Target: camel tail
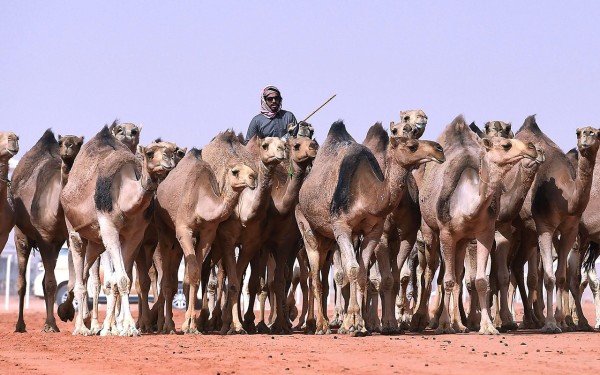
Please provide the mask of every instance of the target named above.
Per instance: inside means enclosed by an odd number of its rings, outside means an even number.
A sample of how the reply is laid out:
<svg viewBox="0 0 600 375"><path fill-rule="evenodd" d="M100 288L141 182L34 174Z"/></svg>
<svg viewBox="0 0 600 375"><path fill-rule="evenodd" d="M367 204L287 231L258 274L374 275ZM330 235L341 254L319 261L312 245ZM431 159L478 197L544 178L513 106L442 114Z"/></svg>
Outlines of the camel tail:
<svg viewBox="0 0 600 375"><path fill-rule="evenodd" d="M337 185L330 205L330 213L335 214L348 211L350 203L350 193L353 177L358 167L363 160L369 164L373 172L381 182L385 178L377 161L371 152L366 147L362 147L356 151L358 152L351 152L345 156L341 164Z"/></svg>
<svg viewBox="0 0 600 375"><path fill-rule="evenodd" d="M596 260L600 254L600 246L598 243L594 242L590 242L590 244L584 256L583 267L586 272L591 270L594 269Z"/></svg>

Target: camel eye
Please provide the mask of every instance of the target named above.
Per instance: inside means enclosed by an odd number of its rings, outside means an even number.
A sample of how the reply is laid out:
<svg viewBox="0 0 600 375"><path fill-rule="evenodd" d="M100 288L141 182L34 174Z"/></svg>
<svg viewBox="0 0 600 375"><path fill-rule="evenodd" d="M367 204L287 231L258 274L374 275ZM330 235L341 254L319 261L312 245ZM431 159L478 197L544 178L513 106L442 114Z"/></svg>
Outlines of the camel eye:
<svg viewBox="0 0 600 375"><path fill-rule="evenodd" d="M237 169L232 169L232 175L236 177L238 177L239 173L239 170Z"/></svg>
<svg viewBox="0 0 600 375"><path fill-rule="evenodd" d="M154 156L154 151L147 151L145 154L148 159L152 159Z"/></svg>
<svg viewBox="0 0 600 375"><path fill-rule="evenodd" d="M578 129L576 132L576 136L579 138L581 135L581 133Z"/></svg>
<svg viewBox="0 0 600 375"><path fill-rule="evenodd" d="M123 128L119 126L116 128L116 132L119 133L121 133L123 129L121 129Z"/></svg>
<svg viewBox="0 0 600 375"><path fill-rule="evenodd" d="M183 158L185 155L184 151L179 149L176 151L176 155L180 158Z"/></svg>
<svg viewBox="0 0 600 375"><path fill-rule="evenodd" d="M405 116L404 119L405 122L408 122L410 120L410 116Z"/></svg>
<svg viewBox="0 0 600 375"><path fill-rule="evenodd" d="M297 151L300 149L300 145L301 144L297 143L295 144L294 145L294 150Z"/></svg>
<svg viewBox="0 0 600 375"><path fill-rule="evenodd" d="M596 134L594 132L590 132L589 134L590 136L594 136Z"/></svg>
<svg viewBox="0 0 600 375"><path fill-rule="evenodd" d="M502 144L503 149L506 151L510 150L512 147L512 143L504 143L506 144Z"/></svg>
<svg viewBox="0 0 600 375"><path fill-rule="evenodd" d="M408 148L411 152L415 152L418 148L418 144L417 143L413 143L408 146Z"/></svg>
<svg viewBox="0 0 600 375"><path fill-rule="evenodd" d="M262 149L265 150L269 149L268 148L268 144L267 143L263 143L262 145Z"/></svg>
<svg viewBox="0 0 600 375"><path fill-rule="evenodd" d="M394 127L391 131L393 135L396 135L397 133L397 129L395 128Z"/></svg>
<svg viewBox="0 0 600 375"><path fill-rule="evenodd" d="M138 130L137 128L133 128L131 131L131 135L135 136L136 135L138 134Z"/></svg>

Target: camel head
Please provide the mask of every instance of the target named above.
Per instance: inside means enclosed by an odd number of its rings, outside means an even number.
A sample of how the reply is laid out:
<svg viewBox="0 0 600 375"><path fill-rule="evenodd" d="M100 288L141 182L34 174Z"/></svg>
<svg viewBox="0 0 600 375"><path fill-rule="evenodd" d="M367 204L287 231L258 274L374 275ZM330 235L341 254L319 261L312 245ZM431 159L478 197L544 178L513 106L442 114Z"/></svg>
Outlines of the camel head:
<svg viewBox="0 0 600 375"><path fill-rule="evenodd" d="M276 165L285 159L285 142L281 139L277 137L267 137L262 139L260 138L255 138L259 149L261 161L266 165Z"/></svg>
<svg viewBox="0 0 600 375"><path fill-rule="evenodd" d="M175 152L175 156L174 161L175 159L175 165L177 165L185 156L187 152L187 147L183 148L181 148L177 147L177 149ZM153 143L158 143L162 142L162 139L160 138L156 138Z"/></svg>
<svg viewBox="0 0 600 375"><path fill-rule="evenodd" d="M74 160L80 150L82 146L84 141L84 136L80 137L72 135L68 135L64 136L58 135L59 150L59 154L62 160L65 161L69 160L70 161Z"/></svg>
<svg viewBox="0 0 600 375"><path fill-rule="evenodd" d="M258 176L255 170L239 160L233 159L228 162L226 170L227 178L227 182L231 187L233 191L239 192L247 187L251 189L255 189L257 185Z"/></svg>
<svg viewBox="0 0 600 375"><path fill-rule="evenodd" d="M419 139L422 135L424 133L428 118L423 110L409 110L400 112L400 122L398 123L390 122L390 131L393 137L404 137L414 139Z"/></svg>
<svg viewBox="0 0 600 375"><path fill-rule="evenodd" d="M146 169L150 177L155 180L161 180L177 165L177 160L181 155L181 149L175 143L162 141L157 143L152 143L146 147L138 146L138 154L142 156L143 160L143 165ZM182 155L186 155L184 151Z"/></svg>
<svg viewBox="0 0 600 375"><path fill-rule="evenodd" d="M516 139L510 139L499 137L486 138L488 137L480 139L490 162L501 167L510 167L524 158L535 160L539 157L535 146L530 142L525 143Z"/></svg>
<svg viewBox="0 0 600 375"><path fill-rule="evenodd" d="M484 133L484 137L499 137L513 139L514 135L511 129L511 123L507 123L502 121L490 121L485 124Z"/></svg>
<svg viewBox="0 0 600 375"><path fill-rule="evenodd" d="M306 137L299 137L297 138L288 138L287 143L287 149L290 154L291 159L298 164L302 164L306 162L312 161L316 156L318 151L319 146L316 141Z"/></svg>
<svg viewBox="0 0 600 375"><path fill-rule="evenodd" d="M314 134L314 129L312 125L311 124L304 121L300 121L297 125L298 129L297 133L295 137L305 137L311 139L313 139L312 138ZM288 124L288 133L289 137L294 137L293 133L296 126L292 123Z"/></svg>
<svg viewBox="0 0 600 375"><path fill-rule="evenodd" d="M8 160L18 153L19 149L19 143L18 145L19 137L15 133L8 131L0 131L0 158Z"/></svg>
<svg viewBox="0 0 600 375"><path fill-rule="evenodd" d="M136 153L136 147L138 146L142 127L131 123L127 123L119 124L115 120L109 129L113 135L129 148L132 152Z"/></svg>
<svg viewBox="0 0 600 375"><path fill-rule="evenodd" d="M415 167L421 164L432 161L440 164L445 161L445 157L442 146L436 142L430 141L423 141L402 137L391 137L388 147L387 153L389 157L401 161L403 165L408 166Z"/></svg>
<svg viewBox="0 0 600 375"><path fill-rule="evenodd" d="M582 156L595 156L598 150L599 144L598 134L599 130L590 126L585 127L576 129L577 141L577 145L579 152Z"/></svg>

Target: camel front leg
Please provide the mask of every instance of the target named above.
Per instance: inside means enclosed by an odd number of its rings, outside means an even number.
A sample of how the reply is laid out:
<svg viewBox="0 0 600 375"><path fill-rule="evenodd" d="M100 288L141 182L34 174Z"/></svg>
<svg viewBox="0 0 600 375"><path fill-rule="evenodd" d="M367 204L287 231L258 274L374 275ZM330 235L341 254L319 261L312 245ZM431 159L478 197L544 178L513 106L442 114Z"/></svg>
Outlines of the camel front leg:
<svg viewBox="0 0 600 375"><path fill-rule="evenodd" d="M455 330L452 328L450 312L450 301L452 301L452 294L455 289L456 283L456 274L455 270L456 264L456 244L451 236L445 233L440 233L440 252L441 252L445 269L443 280L444 284L444 299L438 325L435 331L436 334L454 334Z"/></svg>
<svg viewBox="0 0 600 375"><path fill-rule="evenodd" d="M480 334L498 334L499 332L494 326L490 316L490 311L488 301L488 291L489 287L486 275L488 266L488 260L493 243L494 237L494 231L492 227L490 230L485 232L483 235L477 238L477 268L475 284L479 299L479 304L481 309Z"/></svg>
<svg viewBox="0 0 600 375"><path fill-rule="evenodd" d="M95 260L90 269L90 275L87 281L90 283L90 287L93 292L92 299L92 309L90 329L94 335L100 332L102 328L98 318L98 303L99 295L101 287L100 278L100 258ZM104 275L108 275L108 272Z"/></svg>
<svg viewBox="0 0 600 375"><path fill-rule="evenodd" d="M380 289L383 297L382 300L382 334L394 334L399 332L398 322L395 315L395 305L394 282L394 278L392 274L392 267L390 263L389 248L382 246L376 246L375 250L375 254L381 277Z"/></svg>
<svg viewBox="0 0 600 375"><path fill-rule="evenodd" d="M74 295L80 307L85 303L87 304L87 290L84 281L84 269L85 255L87 244L82 239L78 233L70 229L69 232L69 244L73 259L73 267L75 274ZM83 309L80 308L75 317L75 327L72 335L81 335L86 336L91 335L91 331L85 326L83 319Z"/></svg>
<svg viewBox="0 0 600 375"><path fill-rule="evenodd" d="M17 287L19 298L19 313L15 331L21 333L26 333L26 325L24 319L24 297L25 299L27 285L26 272L28 266L28 262L32 247L27 237L16 226L15 228L14 241L17 252L18 264L18 275Z"/></svg>
<svg viewBox="0 0 600 375"><path fill-rule="evenodd" d="M420 278L421 284L418 291L418 308L412 318L410 330L413 332L422 332L430 324L429 309L429 301L432 290L432 282L439 265L439 238L423 223L422 233L423 235L424 252L419 255L420 268L423 269L422 274ZM443 293L439 289L437 293Z"/></svg>
<svg viewBox="0 0 600 375"><path fill-rule="evenodd" d="M597 277L596 271L595 267L587 271L587 275L589 286L592 292L594 298L596 322L595 327L596 329L600 328L600 283Z"/></svg>
<svg viewBox="0 0 600 375"><path fill-rule="evenodd" d="M186 334L199 334L196 324L196 318L195 305L198 287L200 282L200 266L201 260L197 259L203 255L196 253L195 239L190 228L186 227L178 227L176 230L176 236L182 249L186 267L186 274L189 281L188 300L184 321L182 325L182 331ZM206 244L199 244L200 248L207 248ZM205 242L205 239L198 240Z"/></svg>
<svg viewBox="0 0 600 375"><path fill-rule="evenodd" d="M221 330L221 334L246 334L239 316L239 307L240 281L241 275L238 277L234 252L235 248L228 247L224 252L223 263L228 276L227 295L227 300L226 304L223 308L222 315L223 324Z"/></svg>
<svg viewBox="0 0 600 375"><path fill-rule="evenodd" d="M507 262L511 245L512 235L509 230L495 231L496 248L492 255L494 259L495 270L498 290L499 290L499 314L501 322L496 326L499 326L502 333L510 330L516 330L518 327L516 323L512 320L512 316L508 302L508 292L510 280L508 266Z"/></svg>

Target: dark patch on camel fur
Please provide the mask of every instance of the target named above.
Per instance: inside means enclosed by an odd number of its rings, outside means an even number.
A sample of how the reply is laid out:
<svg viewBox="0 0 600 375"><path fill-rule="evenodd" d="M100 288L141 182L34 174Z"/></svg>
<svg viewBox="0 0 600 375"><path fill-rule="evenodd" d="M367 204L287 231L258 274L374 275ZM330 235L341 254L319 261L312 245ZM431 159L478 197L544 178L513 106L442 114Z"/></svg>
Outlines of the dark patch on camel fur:
<svg viewBox="0 0 600 375"><path fill-rule="evenodd" d="M584 260L582 265L584 269L586 272L592 270L595 266L595 262L598 257L600 254L600 246L598 243L591 241L587 249L584 256Z"/></svg>
<svg viewBox="0 0 600 375"><path fill-rule="evenodd" d="M105 212L111 212L113 208L113 204L111 192L112 180L112 176L99 176L96 183L96 187L94 197L94 199L97 210Z"/></svg>
<svg viewBox="0 0 600 375"><path fill-rule="evenodd" d="M366 147L356 143L352 137L347 132L344 123L339 121L332 125L328 137L329 140L337 143L343 143L348 145L348 151L341 162L338 180L330 206L330 211L333 215L348 211L350 204L351 197L350 195L353 178L358 168L362 162L366 162L370 167L375 176L382 182L384 179L384 175L373 153Z"/></svg>

